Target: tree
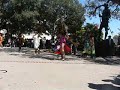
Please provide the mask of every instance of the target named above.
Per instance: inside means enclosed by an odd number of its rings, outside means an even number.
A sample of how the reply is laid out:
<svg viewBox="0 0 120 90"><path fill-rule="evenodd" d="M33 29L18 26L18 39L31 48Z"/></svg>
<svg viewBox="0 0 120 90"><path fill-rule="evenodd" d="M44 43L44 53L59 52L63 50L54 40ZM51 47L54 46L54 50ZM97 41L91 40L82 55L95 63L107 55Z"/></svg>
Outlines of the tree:
<svg viewBox="0 0 120 90"><path fill-rule="evenodd" d="M114 2L117 2L118 0L87 0L87 3L85 4L85 7L87 9L87 15L91 17L91 16L95 16L99 14L103 11L104 8L102 8L102 7L105 3L108 4L108 6L110 9L111 10L111 16L112 16L112 18L115 18L115 19L120 19L120 14L119 13L120 12L120 6L119 6L119 3L118 4ZM119 2L120 2L120 1Z"/></svg>
<svg viewBox="0 0 120 90"><path fill-rule="evenodd" d="M4 2L2 8L3 6L3 12L5 14L1 17L6 21L4 22L9 22L9 28L11 28L11 30L10 31L15 33L22 32L30 32L34 30L35 29L39 31L40 32L44 32L48 31L50 33L54 35L56 31L55 27L56 27L60 18L62 17L64 18L64 22L69 28L69 32L75 32L80 29L85 19L84 17L84 13L85 11L81 4L77 1L79 0L7 0L7 2Z"/></svg>
<svg viewBox="0 0 120 90"><path fill-rule="evenodd" d="M23 33L27 32L31 32L34 28L35 25L37 21L37 18L36 18L39 14L37 8L38 6L39 8L41 0L6 0L8 1L4 2L2 8L3 6L3 10L1 11L5 14L1 17L5 20L4 21L8 22L9 26L10 31L9 29L9 31L13 33L23 32Z"/></svg>
<svg viewBox="0 0 120 90"><path fill-rule="evenodd" d="M87 0L87 2L85 6L85 7L87 10L87 16L92 17L98 15L99 15L101 21L99 31L99 39L101 37L101 33L103 28L105 28L105 40L106 38L108 33L109 27L108 25L109 21L110 18L119 19L120 19L120 8L119 3L116 4L115 2L118 0Z"/></svg>
<svg viewBox="0 0 120 90"><path fill-rule="evenodd" d="M92 36L95 38L95 42L98 41L98 37L99 29L98 31L98 26L99 25L95 24L88 23L78 31L77 32L78 40L80 44L79 46L82 50L84 47L85 40L90 40L91 35ZM102 36L101 37L102 39Z"/></svg>
<svg viewBox="0 0 120 90"><path fill-rule="evenodd" d="M55 33L59 26L57 25L60 24L60 20L61 18L65 19L63 20L66 25L67 27L68 25L68 32L72 33L75 32L80 29L85 19L84 15L85 11L81 4L77 1L79 0L44 0L41 4L41 8L39 10L40 15L41 13L41 17L38 17L44 20L46 20L47 26L49 30L49 32L55 34Z"/></svg>

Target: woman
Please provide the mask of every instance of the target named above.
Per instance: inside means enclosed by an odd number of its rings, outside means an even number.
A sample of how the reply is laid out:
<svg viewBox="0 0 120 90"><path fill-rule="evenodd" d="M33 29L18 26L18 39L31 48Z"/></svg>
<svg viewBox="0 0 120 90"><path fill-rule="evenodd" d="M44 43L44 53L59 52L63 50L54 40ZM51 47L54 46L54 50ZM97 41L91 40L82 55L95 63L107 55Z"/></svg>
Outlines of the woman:
<svg viewBox="0 0 120 90"><path fill-rule="evenodd" d="M64 62L65 58L65 53L70 53L71 52L71 48L67 45L66 40L67 42L68 37L66 37L66 33L62 33L58 35L58 44L57 45L58 47L55 53L56 54L62 55L61 56L61 58ZM60 45L60 50L59 48Z"/></svg>
<svg viewBox="0 0 120 90"><path fill-rule="evenodd" d="M60 39L59 40L60 44L60 48L61 58L63 60L65 60L65 50L66 38L66 33L64 32L63 31L60 35Z"/></svg>

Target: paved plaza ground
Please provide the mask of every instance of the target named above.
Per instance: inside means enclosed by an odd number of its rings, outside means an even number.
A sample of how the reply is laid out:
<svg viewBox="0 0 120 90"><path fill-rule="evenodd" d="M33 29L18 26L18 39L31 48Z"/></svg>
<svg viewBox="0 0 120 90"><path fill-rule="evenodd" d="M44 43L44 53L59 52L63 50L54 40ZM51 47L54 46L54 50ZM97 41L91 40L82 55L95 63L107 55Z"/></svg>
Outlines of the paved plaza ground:
<svg viewBox="0 0 120 90"><path fill-rule="evenodd" d="M120 90L120 65L119 63L120 59L117 57L109 59L110 58L104 59L100 57L98 58L94 62L90 59L87 59L79 57L72 55L67 55L66 58L68 58L64 61L59 60L56 55L52 54L54 53L44 52L43 51L38 55L34 55L33 50L28 48L24 48L20 53L17 48L4 48L0 49L0 70L7 70L7 72L1 71L0 72L0 90Z"/></svg>

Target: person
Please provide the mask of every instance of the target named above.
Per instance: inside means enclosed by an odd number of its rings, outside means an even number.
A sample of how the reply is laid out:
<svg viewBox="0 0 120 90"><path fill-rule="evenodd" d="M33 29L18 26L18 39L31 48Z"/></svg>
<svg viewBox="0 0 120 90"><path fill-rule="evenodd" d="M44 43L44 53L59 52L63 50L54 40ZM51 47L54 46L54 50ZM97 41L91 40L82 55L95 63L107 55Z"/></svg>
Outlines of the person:
<svg viewBox="0 0 120 90"><path fill-rule="evenodd" d="M43 49L46 49L46 37L43 37L42 40L43 45Z"/></svg>
<svg viewBox="0 0 120 90"><path fill-rule="evenodd" d="M109 37L108 35L108 39L106 41L106 50L107 48L106 52L107 50L107 55L110 56L114 55L113 54L114 46L115 45L113 40L110 35Z"/></svg>
<svg viewBox="0 0 120 90"><path fill-rule="evenodd" d="M9 38L8 41L8 45L11 46L12 42L11 38Z"/></svg>
<svg viewBox="0 0 120 90"><path fill-rule="evenodd" d="M94 36L92 35L90 35L90 50L91 48L90 53L91 58L93 58L94 60L95 56L95 49Z"/></svg>
<svg viewBox="0 0 120 90"><path fill-rule="evenodd" d="M116 53L119 57L120 55L120 36L119 34L118 39L117 48Z"/></svg>
<svg viewBox="0 0 120 90"><path fill-rule="evenodd" d="M70 50L69 54L72 54L72 49L73 43L72 38L69 34L67 37L66 43L68 46L69 48L70 46L71 52Z"/></svg>
<svg viewBox="0 0 120 90"><path fill-rule="evenodd" d="M35 53L36 54L40 52L39 50L40 42L40 36L36 31L35 34L33 37L33 41L34 45Z"/></svg>
<svg viewBox="0 0 120 90"><path fill-rule="evenodd" d="M1 32L0 34L0 46L1 48L3 46L2 42L3 44L3 37Z"/></svg>
<svg viewBox="0 0 120 90"><path fill-rule="evenodd" d="M84 48L82 53L85 58L87 56L90 55L91 51L90 53L90 33L89 29L87 29L84 35L85 39L84 37Z"/></svg>
<svg viewBox="0 0 120 90"><path fill-rule="evenodd" d="M120 45L120 36L119 34L118 39L117 45Z"/></svg>
<svg viewBox="0 0 120 90"><path fill-rule="evenodd" d="M22 45L23 47L24 41L24 37L22 33L21 32L18 36L18 41L19 53L21 50Z"/></svg>
<svg viewBox="0 0 120 90"><path fill-rule="evenodd" d="M61 58L63 60L65 60L65 49L66 39L65 35L66 37L66 33L65 32L61 32L59 40L60 44L60 48Z"/></svg>
<svg viewBox="0 0 120 90"><path fill-rule="evenodd" d="M55 40L53 35L50 41L51 45L51 48L53 52L54 50L55 44Z"/></svg>
<svg viewBox="0 0 120 90"><path fill-rule="evenodd" d="M66 39L65 34L66 36L65 32L62 32L58 34L57 37L58 40L56 46L55 54L61 55L61 60L63 60L64 62L65 58L65 49Z"/></svg>
<svg viewBox="0 0 120 90"><path fill-rule="evenodd" d="M76 55L77 51L78 44L78 40L76 34L73 34L73 42L72 40L73 44L72 49L73 50L73 54Z"/></svg>

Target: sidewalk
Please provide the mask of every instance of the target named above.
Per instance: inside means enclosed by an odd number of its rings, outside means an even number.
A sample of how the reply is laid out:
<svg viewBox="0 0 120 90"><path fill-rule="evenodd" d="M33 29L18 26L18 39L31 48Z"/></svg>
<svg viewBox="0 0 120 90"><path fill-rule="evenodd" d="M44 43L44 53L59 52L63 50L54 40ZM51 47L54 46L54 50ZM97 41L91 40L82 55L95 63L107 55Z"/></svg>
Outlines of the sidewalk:
<svg viewBox="0 0 120 90"><path fill-rule="evenodd" d="M120 90L120 86L119 81L120 81L118 75L120 75L120 65L109 65L97 64L93 62L89 62L88 60L84 60L81 58L77 58L73 56L67 56L67 58L70 58L66 61L61 61L56 59L52 60L52 59L45 58L46 56L50 58L54 57L49 53L44 52L37 56L34 56L31 49L23 49L24 53L22 52L17 52L17 49L12 49L12 50L8 48L4 48L1 52L0 50L0 69L8 70L7 71L7 73L4 73L0 71L0 90ZM115 81L118 81L116 85ZM42 59L41 57L42 55ZM73 59L74 57L74 61Z"/></svg>
<svg viewBox="0 0 120 90"><path fill-rule="evenodd" d="M22 48L21 53L20 51L19 53L17 48L12 48L6 47L8 48L3 48L3 53L5 53L12 56L12 57L15 56L22 58L24 58L20 61L24 61L22 60L27 59L27 61L39 61L37 62L42 61L51 62L55 61L53 62L84 62L80 59L83 59L78 57L77 56L71 55L66 55L66 59L67 60L63 61L59 59L61 57L57 55L56 55L53 53L51 53L45 50L41 50L40 54L35 55L34 53L34 49L28 48ZM3 61L5 61L4 59ZM14 61L13 59L12 61Z"/></svg>

